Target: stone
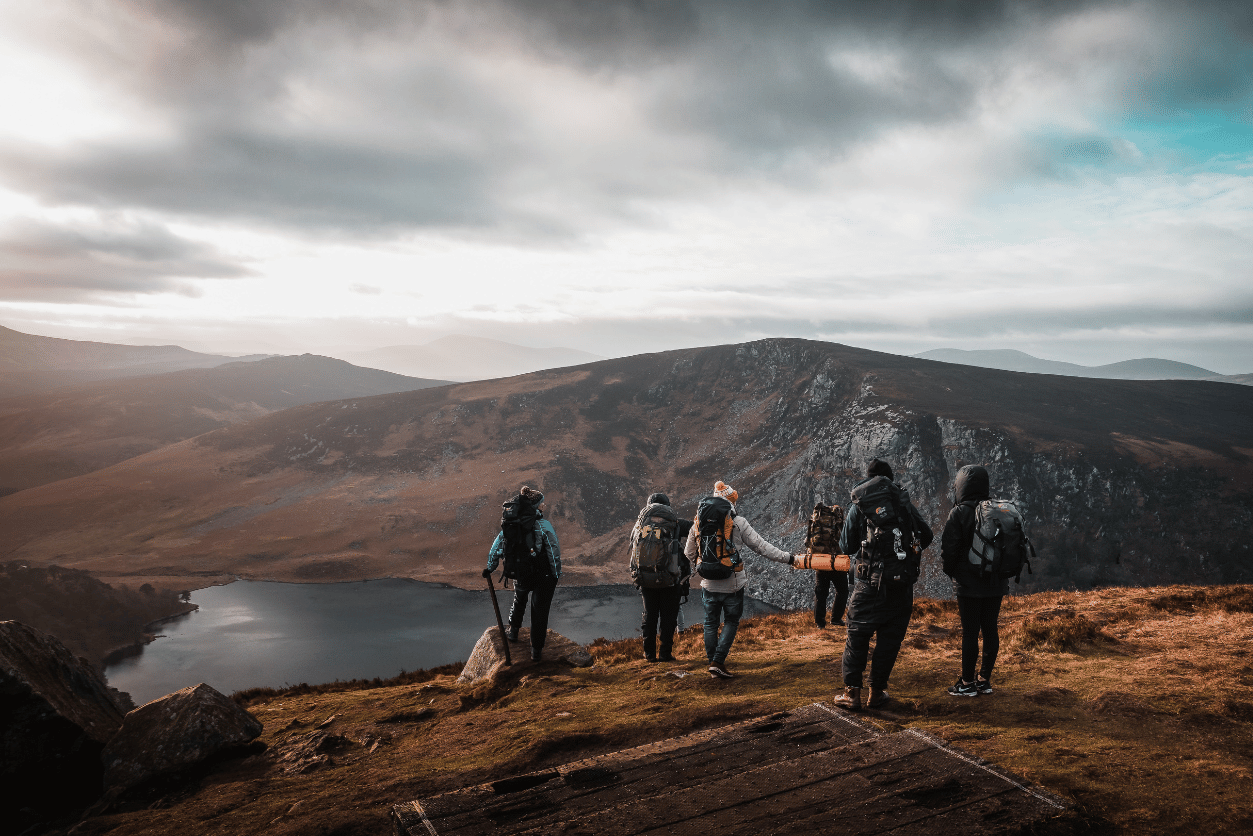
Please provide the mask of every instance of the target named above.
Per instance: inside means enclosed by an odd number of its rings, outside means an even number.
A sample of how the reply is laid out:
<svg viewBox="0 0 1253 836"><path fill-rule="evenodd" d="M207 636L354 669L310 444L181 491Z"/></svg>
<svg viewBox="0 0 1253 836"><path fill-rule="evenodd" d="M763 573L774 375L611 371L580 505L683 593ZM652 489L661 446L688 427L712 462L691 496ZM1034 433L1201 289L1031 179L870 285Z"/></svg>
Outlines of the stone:
<svg viewBox="0 0 1253 836"><path fill-rule="evenodd" d="M552 630L547 631L542 660L538 663L531 661L529 629L521 629L517 642L510 642L511 666L505 666L504 643L498 627L493 626L487 629L476 644L457 682L462 683L474 683L498 677L506 672L513 673L540 664L555 662L577 667L590 667L593 663L591 655L584 647Z"/></svg>
<svg viewBox="0 0 1253 836"><path fill-rule="evenodd" d="M105 787L112 792L123 791L155 777L195 766L222 752L242 747L260 735L263 729L262 724L232 700L206 684L200 683L154 700L126 714L120 730L104 749Z"/></svg>
<svg viewBox="0 0 1253 836"><path fill-rule="evenodd" d="M104 746L122 724L125 713L133 706L128 695L108 687L102 676L84 660L74 655L56 638L16 621L0 622L0 774L0 819L10 825L61 813L89 804L101 793L103 770L99 757Z"/></svg>
<svg viewBox="0 0 1253 836"><path fill-rule="evenodd" d="M344 751L355 745L354 741L340 735L324 731L315 731L304 735L295 735L267 752L267 756L283 774L292 775L304 774L321 768L336 766L333 755Z"/></svg>

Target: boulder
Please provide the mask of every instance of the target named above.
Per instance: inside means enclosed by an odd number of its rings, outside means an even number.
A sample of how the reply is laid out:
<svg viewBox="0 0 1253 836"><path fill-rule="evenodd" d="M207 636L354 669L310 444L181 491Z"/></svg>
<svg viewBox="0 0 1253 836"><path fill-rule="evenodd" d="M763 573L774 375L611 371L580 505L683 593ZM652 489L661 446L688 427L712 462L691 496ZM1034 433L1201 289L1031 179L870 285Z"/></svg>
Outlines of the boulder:
<svg viewBox="0 0 1253 836"><path fill-rule="evenodd" d="M505 667L504 643L498 627L489 627L478 640L457 682L462 683L474 683L496 677L507 671L512 673L537 664L557 662L577 667L590 667L593 663L590 653L582 646L551 630L547 632L542 660L538 663L531 662L529 629L521 629L517 642L510 642L511 667Z"/></svg>
<svg viewBox="0 0 1253 836"><path fill-rule="evenodd" d="M122 724L125 712L134 706L127 695L108 687L102 676L84 660L75 656L58 639L15 621L0 622L0 742L0 822L57 814L87 805L101 793L103 769L99 758L104 746Z"/></svg>
<svg viewBox="0 0 1253 836"><path fill-rule="evenodd" d="M200 683L154 700L127 714L119 731L104 749L105 787L111 792L122 791L158 776L195 766L222 752L241 747L258 737L263 729L262 724L232 700L206 684Z"/></svg>

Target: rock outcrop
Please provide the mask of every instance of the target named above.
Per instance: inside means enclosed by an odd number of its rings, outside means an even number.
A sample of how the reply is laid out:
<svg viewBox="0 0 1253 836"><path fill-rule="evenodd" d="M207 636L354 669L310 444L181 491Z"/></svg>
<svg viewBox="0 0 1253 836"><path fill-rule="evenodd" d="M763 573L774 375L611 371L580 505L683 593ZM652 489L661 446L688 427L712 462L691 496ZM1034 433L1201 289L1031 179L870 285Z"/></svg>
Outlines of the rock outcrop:
<svg viewBox="0 0 1253 836"><path fill-rule="evenodd" d="M100 758L103 747L121 726L125 714L132 706L129 696L108 687L102 676L53 637L16 621L0 622L0 744L0 818L8 823L70 810L88 804L100 793L103 770Z"/></svg>
<svg viewBox="0 0 1253 836"><path fill-rule="evenodd" d="M152 701L126 715L120 729L104 749L105 785L111 792L122 791L156 777L194 766L222 752L244 746L262 733L262 724L232 700L203 682Z"/></svg>
<svg viewBox="0 0 1253 836"><path fill-rule="evenodd" d="M542 661L537 663L531 661L529 631L525 628L519 631L519 641L509 643L512 665L505 667L504 643L498 627L490 627L479 639L457 681L461 683L473 683L494 678L506 671L514 672L538 664L557 662L576 667L590 667L593 663L591 655L585 648L560 634L549 629L546 635Z"/></svg>

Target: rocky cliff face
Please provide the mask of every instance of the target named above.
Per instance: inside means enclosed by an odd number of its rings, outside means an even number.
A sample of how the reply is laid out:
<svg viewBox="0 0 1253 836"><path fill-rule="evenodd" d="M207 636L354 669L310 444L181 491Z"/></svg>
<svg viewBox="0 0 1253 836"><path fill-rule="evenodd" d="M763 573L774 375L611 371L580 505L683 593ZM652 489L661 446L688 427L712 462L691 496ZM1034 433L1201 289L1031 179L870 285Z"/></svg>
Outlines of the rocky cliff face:
<svg viewBox="0 0 1253 836"><path fill-rule="evenodd" d="M0 750L0 814L4 831L17 833L39 817L84 805L99 794L104 770L100 758L103 746L121 726L125 713L133 707L129 696L108 687L100 675L53 637L15 621L2 621L0 625ZM12 831L7 828L15 823L23 824Z"/></svg>
<svg viewBox="0 0 1253 836"><path fill-rule="evenodd" d="M648 493L663 489L686 515L718 478L740 489L740 509L769 540L797 550L814 501L844 503L871 456L886 458L938 535L949 509L951 478L963 463L988 467L996 494L1021 500L1040 556L1019 591L1076 586L1250 580L1247 533L1253 520L1253 389L1196 381L1113 381L1026 374L952 365L803 340L766 340L747 344L643 355L499 380L297 408L204 436L93 475L0 498L0 519L12 527L23 560L54 553L59 563L196 573L225 570L248 577L329 580L391 575L473 584L499 522L499 504L523 483L542 488L563 546L568 583L627 582L625 546L629 528ZM758 597L784 606L808 604L811 575L755 560L750 590ZM933 547L928 553L921 590L947 595Z"/></svg>

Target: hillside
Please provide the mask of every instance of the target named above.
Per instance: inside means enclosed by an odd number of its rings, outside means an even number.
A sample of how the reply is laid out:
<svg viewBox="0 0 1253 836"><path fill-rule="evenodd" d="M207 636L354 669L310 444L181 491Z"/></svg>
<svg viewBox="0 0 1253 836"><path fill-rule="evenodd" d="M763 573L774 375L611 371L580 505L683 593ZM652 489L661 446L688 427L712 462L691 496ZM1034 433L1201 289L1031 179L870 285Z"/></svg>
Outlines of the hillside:
<svg viewBox="0 0 1253 836"><path fill-rule="evenodd" d="M150 623L196 609L194 605L186 602L177 591L159 590L147 585L134 589L105 585L84 572L60 567L30 567L20 562L0 563L0 621L15 620L55 636L75 654L86 658L102 672L109 653L132 647L153 637L144 632Z"/></svg>
<svg viewBox="0 0 1253 836"><path fill-rule="evenodd" d="M93 381L165 373L184 369L209 368L227 363L260 359L261 355L233 357L200 353L177 346L136 346L55 338L27 334L0 326L0 398L45 392L64 386Z"/></svg>
<svg viewBox="0 0 1253 836"><path fill-rule="evenodd" d="M1253 523L1253 389L1193 381L1110 381L1013 373L928 361L803 340L767 340L754 343L644 355L512 378L298 407L197 437L91 474L0 498L0 519L21 559L86 568L103 578L135 578L184 587L229 573L256 579L323 581L393 576L476 586L488 545L498 529L499 503L524 483L542 487L563 547L567 583L623 582L626 533L646 495L664 488L685 514L719 477L740 488L740 511L773 541L797 549L814 500L843 501L871 455L886 457L936 531L949 511L951 477L964 462L988 465L996 492L1022 500L1040 556L1022 591L1113 583L1241 582L1249 578L1247 532ZM749 593L781 606L803 606L811 594L800 574L756 560ZM940 596L949 589L929 550L921 588Z"/></svg>
<svg viewBox="0 0 1253 836"><path fill-rule="evenodd" d="M574 349L557 347L534 348L486 338L454 335L437 339L423 345L401 345L344 355L345 359L362 366L383 369L407 375L459 381L472 381L514 376L535 371L575 365L602 360L602 356Z"/></svg>
<svg viewBox="0 0 1253 836"><path fill-rule="evenodd" d="M230 363L206 369L195 369L73 386L49 393L0 400L0 495L94 471L187 438L298 405L443 385L444 381L418 379L355 366L327 357L305 355Z"/></svg>
<svg viewBox="0 0 1253 836"><path fill-rule="evenodd" d="M706 677L697 628L688 628L676 642L677 665L645 664L638 640L593 644L594 668L572 669L547 662L491 685L457 685L455 668L403 676L392 682L358 682L236 695L264 725L265 752L215 765L178 783L137 791L75 828L74 834L260 833L352 836L390 832L387 817L392 805L708 728L831 700L837 689L843 630L817 631L805 612L762 617L743 622L729 661L737 677L726 681ZM860 715L885 730L911 729L936 735L1073 802L1073 813L1046 832L1074 834L1246 834L1253 826L1253 675L1246 649L1253 640L1253 589L1247 587L1120 589L1010 597L1001 618L1002 648L991 697L951 698L943 690L958 676L961 631L953 602L920 601L890 686L895 702L883 711ZM715 776L732 765L709 764Z"/></svg>
<svg viewBox="0 0 1253 836"><path fill-rule="evenodd" d="M1189 364L1157 358L1141 358L1097 366L1086 366L1067 362L1044 360L1014 349L988 350L937 349L913 355L918 358L1011 371L1123 380L1210 379L1223 378L1209 370Z"/></svg>

